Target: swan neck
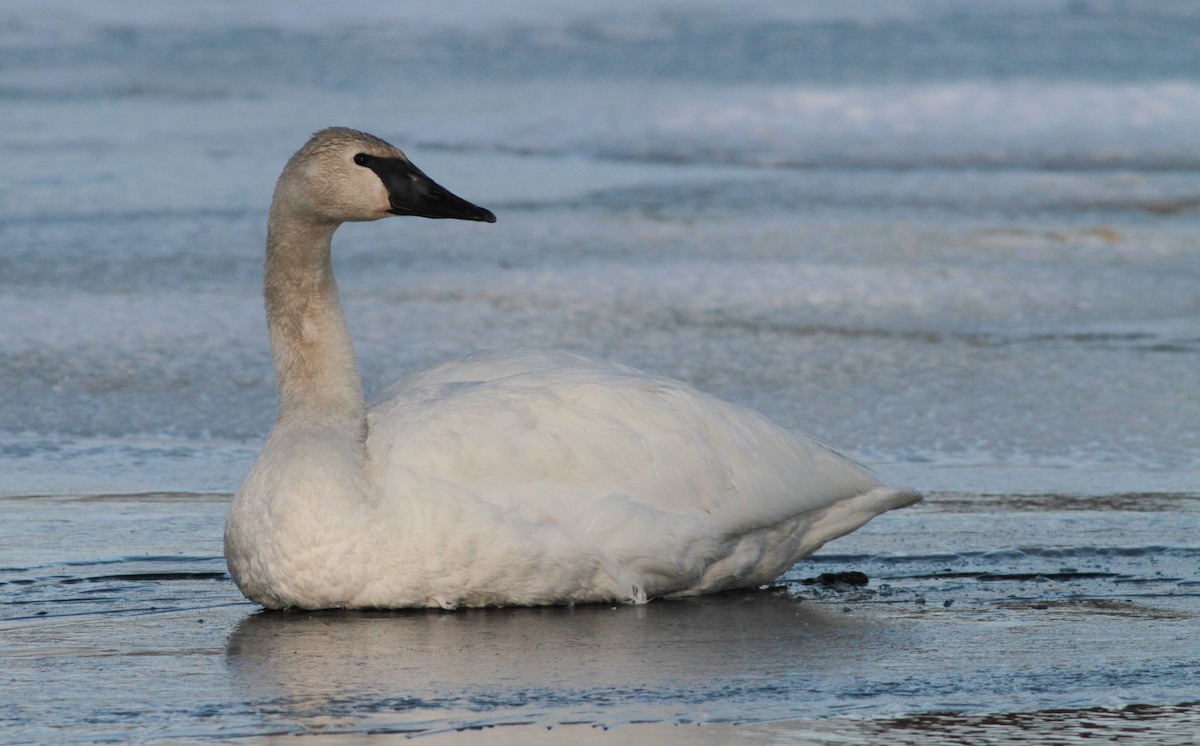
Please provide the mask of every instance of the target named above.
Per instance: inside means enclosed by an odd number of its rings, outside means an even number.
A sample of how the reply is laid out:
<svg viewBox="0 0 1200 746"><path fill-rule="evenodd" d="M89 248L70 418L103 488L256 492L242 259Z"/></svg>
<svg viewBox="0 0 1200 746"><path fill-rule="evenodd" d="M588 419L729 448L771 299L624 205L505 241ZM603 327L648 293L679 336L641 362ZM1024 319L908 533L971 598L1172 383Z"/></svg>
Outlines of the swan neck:
<svg viewBox="0 0 1200 746"><path fill-rule="evenodd" d="M310 221L275 204L269 217L264 278L264 299L273 361L279 395L279 425L350 428L360 442L365 441L366 420L360 379L332 268L331 242L338 223Z"/></svg>

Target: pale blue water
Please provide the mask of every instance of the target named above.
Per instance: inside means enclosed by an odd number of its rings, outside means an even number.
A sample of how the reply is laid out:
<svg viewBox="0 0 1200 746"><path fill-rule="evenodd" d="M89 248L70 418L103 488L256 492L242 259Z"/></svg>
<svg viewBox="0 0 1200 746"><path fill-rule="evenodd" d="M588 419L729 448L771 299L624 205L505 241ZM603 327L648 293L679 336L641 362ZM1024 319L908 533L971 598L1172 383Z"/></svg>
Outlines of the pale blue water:
<svg viewBox="0 0 1200 746"><path fill-rule="evenodd" d="M884 518L795 573L789 588L833 614L818 623L839 641L821 678L790 669L774 694L750 687L725 708L720 681L764 675L765 656L683 687L617 682L593 710L554 695L507 699L496 717L595 722L718 718L876 716L954 708L977 712L1197 701L1197 501L1200 494L1200 65L1200 12L1190 3L770 2L730 11L725 4L605 1L572 10L547 2L441 4L437 10L370 2L349 9L308 3L26 1L0 7L0 433L0 491L9 519L0 536L0 627L12 734L43 741L47 701L72 738L106 733L87 713L108 712L91 654L127 661L142 676L186 671L178 656L200 655L203 683L224 704L254 699L238 687L238 647L275 623L242 606L219 561L221 513L271 422L274 398L258 291L266 205L281 164L316 128L351 125L392 140L441 183L498 213L494 227L410 220L344 227L335 244L338 275L368 390L379 390L405 371L484 347L530 346L573 350L675 376L815 433L874 465L886 478L930 492L926 506ZM897 657L898 683L857 689L854 633L840 630L842 603L798 583L805 576L859 565L912 608L940 609L937 624L872 599L866 636L900 624L913 639L876 651L931 650ZM408 708L390 678L338 711L337 728L461 723L494 680L422 690ZM141 703L112 733L212 734L290 730L288 707L215 720L185 684ZM1101 640L1142 640L1077 656L1077 674L994 675L954 639L1000 646L1003 625L1031 625L1030 662L1082 624ZM115 621L151 608L146 657ZM938 652L956 679L935 684L917 663ZM433 621L332 623L365 646L355 629ZM671 609L697 635L709 610ZM531 692L558 686L530 668ZM828 680L833 699L798 695ZM755 611L777 625L777 599ZM450 623L470 642L471 620ZM186 620L195 647L175 635Z"/></svg>

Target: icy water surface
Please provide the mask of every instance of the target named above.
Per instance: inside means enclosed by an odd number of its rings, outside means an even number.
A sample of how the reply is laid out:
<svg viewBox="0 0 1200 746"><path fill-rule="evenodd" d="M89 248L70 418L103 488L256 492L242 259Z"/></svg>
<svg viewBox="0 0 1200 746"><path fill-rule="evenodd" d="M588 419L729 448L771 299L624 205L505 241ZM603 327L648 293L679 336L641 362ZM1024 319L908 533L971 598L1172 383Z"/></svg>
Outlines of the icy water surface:
<svg viewBox="0 0 1200 746"><path fill-rule="evenodd" d="M226 497L162 494L103 498L7 498L2 509L21 530L4 529L4 547L24 535L39 549L3 552L5 690L2 721L15 741L230 738L281 733L436 733L467 727L664 724L731 724L780 721L818 721L832 716L881 719L919 712L956 712L967 718L999 712L1123 707L1132 703L1174 703L1200 691L1196 598L1200 593L1200 549L1189 543L1200 528L1200 502L1196 498L1129 496L1122 500L1006 499L942 495L872 525L797 566L773 589L635 606L407 612L262 613L238 597L207 537L219 533ZM1200 711L1190 706L1158 712L1169 734L1178 722L1196 724ZM850 572L866 573L869 583L835 582ZM933 720L909 725L919 734L943 721ZM136 536L140 554L120 556Z"/></svg>
<svg viewBox="0 0 1200 746"><path fill-rule="evenodd" d="M1187 742L1196 729L1200 683L1200 173L1200 12L1187 2L765 2L730 12L724 3L605 0L577 10L546 2L319 5L12 0L0 11L0 424L0 742L235 739L305 732L415 734L465 740L487 725L486 738L603 737L599 724L649 742L761 741L970 743L1028 733ZM223 511L272 421L274 398L259 292L266 206L280 166L314 129L350 125L390 138L442 184L498 213L495 226L407 220L343 227L335 241L335 266L368 391L424 365L491 346L566 349L674 376L818 435L929 498L920 506L885 516L795 567L774 590L636 607L381 614L260 614L236 593L219 554ZM804 581L865 572L866 586Z"/></svg>

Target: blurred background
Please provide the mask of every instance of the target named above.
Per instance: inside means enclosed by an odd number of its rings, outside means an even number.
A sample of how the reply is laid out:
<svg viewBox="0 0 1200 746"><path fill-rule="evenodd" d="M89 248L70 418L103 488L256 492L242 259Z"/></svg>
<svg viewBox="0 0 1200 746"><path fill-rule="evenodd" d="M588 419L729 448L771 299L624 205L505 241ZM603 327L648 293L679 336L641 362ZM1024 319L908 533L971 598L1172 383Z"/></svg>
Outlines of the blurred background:
<svg viewBox="0 0 1200 746"><path fill-rule="evenodd" d="M1195 487L1200 444L1200 11L1192 2L949 2L940 0L728 3L618 0L410 3L174 2L11 0L0 12L0 489L6 492L171 489L232 492L273 417L274 395L259 294L265 214L281 164L315 130L335 123L367 130L399 145L432 177L499 214L494 227L406 219L345 227L334 241L337 269L368 391L428 363L487 347L564 348L674 376L814 433L914 486L1089 491Z"/></svg>

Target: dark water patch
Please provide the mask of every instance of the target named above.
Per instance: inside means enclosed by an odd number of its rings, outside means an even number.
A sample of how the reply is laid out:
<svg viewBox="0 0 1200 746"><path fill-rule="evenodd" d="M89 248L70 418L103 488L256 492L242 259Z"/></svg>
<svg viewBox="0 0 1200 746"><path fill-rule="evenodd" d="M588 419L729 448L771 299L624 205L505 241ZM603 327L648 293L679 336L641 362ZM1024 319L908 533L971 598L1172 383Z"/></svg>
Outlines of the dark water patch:
<svg viewBox="0 0 1200 746"><path fill-rule="evenodd" d="M1017 547L1000 550L968 551L946 553L899 555L846 554L826 553L813 555L802 560L802 565L819 564L840 564L855 563L888 566L902 566L915 564L966 563L985 564L1044 559L1083 558L1129 558L1166 557L1184 559L1200 559L1200 547L1173 546L1117 547L1072 546L1068 547Z"/></svg>
<svg viewBox="0 0 1200 746"><path fill-rule="evenodd" d="M1185 198L1170 200L1159 200L1141 203L1141 208L1150 213L1163 216L1174 215L1182 213L1200 211L1200 198Z"/></svg>
<svg viewBox="0 0 1200 746"><path fill-rule="evenodd" d="M995 619L994 610L1010 614L1016 609L1042 612L1052 608L1071 609L1081 613L1116 607L1133 599L1167 606L1163 611L1137 611L1141 616L1158 619L1189 618L1196 614L1188 610L1197 594L1188 582L1200 576L1200 547L1020 547L993 551L966 551L954 554L873 556L860 554L820 555L808 558L783 578L790 594L822 603L838 605L848 614L877 606L908 607L924 613L934 610L964 618ZM804 575L803 568L820 567L830 575L855 571L870 575L870 585L824 584Z"/></svg>
<svg viewBox="0 0 1200 746"><path fill-rule="evenodd" d="M106 559L95 559L75 561L58 562L21 567L4 568L1 572L18 574L36 572L56 568L76 568L122 566L167 566L198 563L205 564L224 563L224 557L220 555L198 556L183 555L175 556L134 556ZM42 576L39 580L55 580L59 578L72 578L76 582L82 582L87 579L77 575ZM168 574L175 571L163 570Z"/></svg>
<svg viewBox="0 0 1200 746"><path fill-rule="evenodd" d="M1021 172L1064 173L1103 173L1130 170L1151 174L1189 173L1200 170L1200 158L1182 148L1163 147L1120 153L1098 153L1094 151L1030 147L988 151L985 147L966 147L948 152L920 150L906 152L901 148L797 152L788 150L764 153L757 147L689 141L682 145L664 138L652 143L595 145L583 148L571 148L558 145L509 147L501 143L487 149L516 155L553 156L580 153L611 161L680 166L711 165L761 169L765 172L811 172L815 171L876 172L887 175L899 175L932 170L947 173L1003 173ZM1142 213L1159 218L1194 212L1192 200L1170 201L1083 199L1063 198L1023 204L1015 209L1051 213L1107 212ZM939 196L912 195L887 203L915 210L953 207L983 212L982 201ZM808 203L829 206L844 204L836 197L816 196ZM454 144L434 140L422 143L440 149L455 150ZM769 203L739 202L739 209L759 207ZM554 202L578 207L578 202ZM714 205L718 209L732 205Z"/></svg>
<svg viewBox="0 0 1200 746"><path fill-rule="evenodd" d="M1193 619L1194 615L1144 605L1129 599L1076 598L1070 599L1033 601L1025 600L997 601L993 604L1000 608L1015 610L1029 610L1067 612L1078 614L1099 614L1125 617L1164 620L1178 620Z"/></svg>
<svg viewBox="0 0 1200 746"><path fill-rule="evenodd" d="M239 598L227 574L222 557L170 556L153 556L60 563L55 565L17 569L0 581L0 588L6 591L0 598L0 624L20 623L36 619L60 620L78 617L111 617L175 611ZM56 569L84 570L84 572L55 572ZM118 572L85 572L102 568Z"/></svg>
<svg viewBox="0 0 1200 746"><path fill-rule="evenodd" d="M229 580L229 574L222 572L152 572L150 573L130 573L67 579L59 582L66 584L110 582L114 581L135 582L156 582L202 580Z"/></svg>
<svg viewBox="0 0 1200 746"><path fill-rule="evenodd" d="M913 13L794 16L756 13L740 14L689 7L595 12L490 22L476 26L413 22L406 17L354 19L315 27L272 25L230 17L222 23L144 22L115 21L99 26L84 26L68 37L31 35L26 43L0 46L0 67L13 73L3 88L9 96L43 95L70 98L90 95L199 98L235 91L246 97L296 85L311 90L394 91L398 81L454 78L488 81L540 79L619 79L698 80L725 85L798 84L828 86L983 79L995 81L1058 78L1126 83L1194 78L1196 57L1190 43L1200 32L1200 19L1169 4L1121 4L1116 12L1094 11L1089 6L1017 5L1000 12L962 12L933 5ZM49 66L118 71L119 75L90 74L52 85L31 72L45 70Z"/></svg>
<svg viewBox="0 0 1200 746"><path fill-rule="evenodd" d="M942 744L1103 743L1132 743L1183 744L1195 743L1196 733L1200 732L1200 701L1174 705L1128 705L1119 709L1092 708L1047 710L970 716L953 713L936 713L851 725L844 729L886 738L888 743L938 746ZM818 736L811 742L816 746L833 743Z"/></svg>
<svg viewBox="0 0 1200 746"><path fill-rule="evenodd" d="M705 151L700 144L690 143L686 154L677 157L617 150L588 155L610 161L675 165L679 168L726 170L726 176L677 182L610 187L571 197L512 201L499 205L508 210L568 210L574 213L594 212L641 215L658 221L711 219L716 216L824 214L872 209L876 216L893 215L911 220L916 215L1019 219L1005 222L1038 224L1045 218L1084 218L1101 226L1039 230L981 228L981 235L1017 239L1057 251L1072 245L1118 245L1130 238L1109 225L1129 230L1136 225L1165 221L1168 214L1152 210L1133 192L1106 198L1097 197L1098 189L1052 195L1030 187L1064 169L1075 175L1091 172L1098 181L1134 166L1141 173L1158 173L1163 180L1200 175L1200 161L1189 155L1185 164L1165 157L1161 162L1142 160L1136 163L1079 161L1073 169L1005 154L994 162L968 154L948 160L923 152L912 155L915 161L888 161L896 154L873 152L858 162L848 153L831 154L811 161L782 162L774 155L764 162L756 148L725 153ZM526 154L546 159L578 157L570 148ZM1194 221L1193 211L1182 209L1169 215L1176 221ZM947 188L948 182L960 182L960 188Z"/></svg>
<svg viewBox="0 0 1200 746"><path fill-rule="evenodd" d="M62 494L32 493L4 495L3 500L23 501L28 500L44 500L71 503L166 503L178 501L227 501L232 499L232 493L175 491L153 491L149 492L122 492ZM165 447L122 445L122 454L132 457L143 455L165 456L174 455L188 456L195 451L189 447ZM30 445L36 451L29 451L28 456L38 451L57 452L86 449L97 453L111 449L112 445L100 445L76 448L74 441L62 440ZM205 559L181 557L173 555L147 556L147 560L164 561L187 559Z"/></svg>
<svg viewBox="0 0 1200 746"><path fill-rule="evenodd" d="M944 492L926 493L925 507L932 510L965 513L977 513L1001 510L1008 512L1037 512L1120 511L1146 513L1174 512L1179 513L1200 513L1200 494L1185 492L1144 492L1101 494L1066 494L1058 493L1024 494L997 493L993 494L975 494Z"/></svg>
<svg viewBox="0 0 1200 746"><path fill-rule="evenodd" d="M823 573L818 576L810 578L805 578L801 582L806 585L821 585L826 587L843 585L847 586L858 587L869 585L869 579L867 575L858 571L847 571L836 573Z"/></svg>
<svg viewBox="0 0 1200 746"><path fill-rule="evenodd" d="M1200 353L1200 338L1166 336L1150 331L1122 332L1061 331L1050 333L1029 333L1018 330L981 330L978 325L971 329L941 328L907 328L902 325L883 327L814 322L807 319L790 319L776 315L748 315L725 309L696 310L692 308L673 308L648 310L651 316L647 319L667 328L700 328L723 333L763 333L796 338L825 337L871 340L900 340L927 345L940 346L955 343L974 348L998 349L1010 347L1052 347L1077 346L1083 349L1171 353Z"/></svg>
<svg viewBox="0 0 1200 746"><path fill-rule="evenodd" d="M1076 580L1105 579L1112 579L1124 577L1116 573L1106 572L1069 572L1019 573L965 572L942 571L915 575L890 575L889 580L926 580L971 579L983 582L1022 581L1023 582L1063 582Z"/></svg>

